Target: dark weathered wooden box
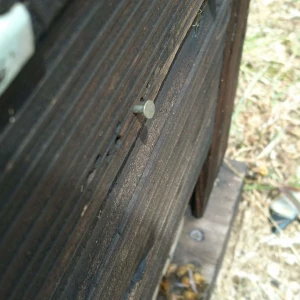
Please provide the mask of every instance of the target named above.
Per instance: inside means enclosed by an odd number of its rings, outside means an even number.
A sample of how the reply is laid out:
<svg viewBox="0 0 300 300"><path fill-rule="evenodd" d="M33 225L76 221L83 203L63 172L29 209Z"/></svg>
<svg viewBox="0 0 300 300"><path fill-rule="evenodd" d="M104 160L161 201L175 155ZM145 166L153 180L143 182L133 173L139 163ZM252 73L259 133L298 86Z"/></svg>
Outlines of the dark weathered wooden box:
<svg viewBox="0 0 300 300"><path fill-rule="evenodd" d="M28 4L34 18L34 25L37 42L37 53L1 98L0 169L0 254L0 294L2 299L120 299L129 296L135 299L150 299L159 280L177 228L194 191L191 203L195 217L201 216L225 152L246 22L248 0L208 1L207 6L201 1L159 0L147 1L102 1L96 0L44 1L44 5L32 0ZM132 107L148 99L155 100L156 114L151 121L132 113ZM8 112L12 107L15 113L13 122L9 122ZM3 10L13 1L3 1Z"/></svg>

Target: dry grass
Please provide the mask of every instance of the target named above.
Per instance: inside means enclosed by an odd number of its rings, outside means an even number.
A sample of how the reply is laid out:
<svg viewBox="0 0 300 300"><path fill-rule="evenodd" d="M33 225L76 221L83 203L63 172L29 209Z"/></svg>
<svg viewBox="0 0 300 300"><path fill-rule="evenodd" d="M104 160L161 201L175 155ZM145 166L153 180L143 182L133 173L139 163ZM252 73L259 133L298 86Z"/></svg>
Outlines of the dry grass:
<svg viewBox="0 0 300 300"><path fill-rule="evenodd" d="M300 299L300 222L295 222L291 225L279 236L272 235L270 231L270 223L268 219L268 207L274 196L274 191L283 184L300 188L300 0L252 0L249 18L247 37L245 43L235 110L233 117L227 157L246 162L251 172L252 180L245 185L241 204L216 288L213 299Z"/></svg>

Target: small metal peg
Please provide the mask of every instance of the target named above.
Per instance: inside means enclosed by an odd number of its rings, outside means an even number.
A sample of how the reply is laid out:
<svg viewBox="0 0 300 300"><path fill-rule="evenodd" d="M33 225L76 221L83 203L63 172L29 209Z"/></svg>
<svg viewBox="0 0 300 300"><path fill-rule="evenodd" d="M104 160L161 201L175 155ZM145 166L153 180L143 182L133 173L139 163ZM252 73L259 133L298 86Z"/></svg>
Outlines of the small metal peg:
<svg viewBox="0 0 300 300"><path fill-rule="evenodd" d="M140 105L135 105L133 108L133 113L138 114L143 114L145 118L150 119L151 119L154 117L155 111L155 105L153 101L151 100L147 100L144 104Z"/></svg>
<svg viewBox="0 0 300 300"><path fill-rule="evenodd" d="M205 238L204 232L202 230L198 229L195 229L190 232L190 237L194 240L198 242L200 242L204 240Z"/></svg>

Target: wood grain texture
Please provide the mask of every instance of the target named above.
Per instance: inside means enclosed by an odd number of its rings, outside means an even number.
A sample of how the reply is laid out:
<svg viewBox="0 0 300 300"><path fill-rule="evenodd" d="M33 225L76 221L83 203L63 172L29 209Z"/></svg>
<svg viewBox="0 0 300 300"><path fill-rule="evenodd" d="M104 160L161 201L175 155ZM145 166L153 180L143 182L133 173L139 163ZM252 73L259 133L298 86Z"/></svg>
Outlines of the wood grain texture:
<svg viewBox="0 0 300 300"><path fill-rule="evenodd" d="M0 135L0 249L1 253L0 276L0 294L3 299L114 299L150 299L158 282L175 233L197 180L211 144L227 30L230 14L230 0L219 1L216 6L206 7L201 18L199 30L195 31L192 24L203 1L151 0L146 4L140 0L85 1L77 0L72 2L49 28L47 35L38 45L38 52L44 60L45 74L16 112L14 123L6 124ZM153 120L148 121L132 113L132 106L146 99L155 100L157 112Z"/></svg>
<svg viewBox="0 0 300 300"><path fill-rule="evenodd" d="M160 276L161 269L168 254L173 235L185 208L210 143L211 128L215 107L215 101L218 91L218 73L221 67L221 58L225 29L223 25L227 23L226 4L224 10L216 24L208 24L209 32L207 39L199 42L202 47L198 50L193 39L194 30L186 41L182 48L183 54L178 56L156 101L158 112L154 120L147 123L120 176L117 185L110 195L100 219L95 226L71 277L62 293L57 295L62 299L79 295L84 299L88 291L93 299L122 299L125 289L134 299L150 299ZM144 260L143 280L132 285L132 279ZM96 237L102 237L98 241L107 251L100 252L93 248ZM89 279L96 283L93 289L89 291ZM212 42L215 46L213 52L210 47ZM198 119L200 121L196 127L194 121ZM193 48L198 56L193 57ZM77 291L74 284L76 279L81 281L76 283Z"/></svg>
<svg viewBox="0 0 300 300"><path fill-rule="evenodd" d="M218 104L216 114L212 144L208 155L203 167L192 199L193 215L200 218L203 214L216 177L223 160L227 146L227 142L229 133L230 125L238 79L239 69L246 30L247 20L249 5L250 0L231 0L231 19L228 27L227 34L226 48L225 48L219 94Z"/></svg>
<svg viewBox="0 0 300 300"><path fill-rule="evenodd" d="M155 99L178 50L202 2L174 1L152 1L146 6L140 1L77 1L71 5L50 29L48 35L37 47L45 62L46 73L33 92L17 112L15 123L7 124L0 136L0 190L1 220L0 232L1 270L0 294L6 299L50 297L63 286L73 269L93 227L101 216L101 212L107 204L108 196L118 181L118 176L135 145L138 134L143 137L144 120L135 117L131 112L131 107L143 97ZM105 255L105 248L95 248Z"/></svg>

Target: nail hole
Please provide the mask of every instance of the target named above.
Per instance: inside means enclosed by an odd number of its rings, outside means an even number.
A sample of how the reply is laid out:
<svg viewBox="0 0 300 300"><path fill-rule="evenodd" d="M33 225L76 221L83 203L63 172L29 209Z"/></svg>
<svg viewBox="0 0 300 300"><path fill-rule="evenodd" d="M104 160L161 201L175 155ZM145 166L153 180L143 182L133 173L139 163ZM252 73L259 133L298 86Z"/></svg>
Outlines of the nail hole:
<svg viewBox="0 0 300 300"><path fill-rule="evenodd" d="M111 150L109 150L106 155L106 159L109 160L110 160L112 155L111 154Z"/></svg>

